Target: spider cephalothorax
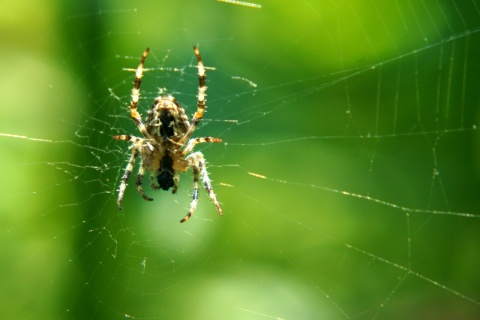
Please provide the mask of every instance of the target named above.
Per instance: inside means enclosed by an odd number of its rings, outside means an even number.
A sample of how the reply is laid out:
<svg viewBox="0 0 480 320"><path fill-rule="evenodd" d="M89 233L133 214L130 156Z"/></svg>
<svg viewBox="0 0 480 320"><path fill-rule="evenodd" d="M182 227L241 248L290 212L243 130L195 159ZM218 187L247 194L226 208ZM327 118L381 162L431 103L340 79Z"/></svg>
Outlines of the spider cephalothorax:
<svg viewBox="0 0 480 320"><path fill-rule="evenodd" d="M152 201L153 199L145 195L142 185L145 172L150 172L150 181L152 189L161 189L166 191L172 188L172 194L177 192L179 179L178 172L186 172L191 166L193 171L194 188L189 212L180 222L186 222L194 212L198 203L198 182L201 176L204 187L220 215L222 215L222 210L214 192L206 168L206 162L201 152L192 152L196 144L203 143L221 142L221 139L210 137L191 138L204 114L206 90L205 81L205 69L198 48L194 46L194 52L198 62L199 87L198 92L198 104L191 125L184 110L172 95L162 95L156 98L146 117L144 123L137 109L139 100L141 79L143 75L144 62L149 52L147 47L136 70L134 86L132 90L131 102L129 108L131 117L135 123L143 138L136 137L131 135L116 135L114 139L132 142L131 148L132 152L120 184L117 202L120 210L128 180L136 160L140 155L140 163L136 183L136 187L138 191L145 200Z"/></svg>

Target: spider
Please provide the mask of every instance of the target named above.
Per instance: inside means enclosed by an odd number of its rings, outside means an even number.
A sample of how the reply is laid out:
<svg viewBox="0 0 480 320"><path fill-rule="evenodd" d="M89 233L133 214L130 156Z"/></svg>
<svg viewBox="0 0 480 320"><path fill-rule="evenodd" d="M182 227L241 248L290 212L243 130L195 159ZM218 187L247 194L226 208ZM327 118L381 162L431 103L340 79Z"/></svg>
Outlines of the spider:
<svg viewBox="0 0 480 320"><path fill-rule="evenodd" d="M122 207L122 202L129 178L134 167L136 159L140 156L140 163L135 184L138 192L147 201L154 200L145 194L142 185L145 173L149 171L151 187L156 190L161 189L167 191L171 188L173 194L177 192L179 180L178 172L186 172L191 166L193 170L193 192L189 212L180 222L186 222L196 210L199 196L198 182L201 177L203 185L220 216L222 216L222 210L214 192L211 182L206 169L206 160L201 152L192 152L195 146L200 143L221 143L222 139L211 137L205 137L191 138L203 116L206 106L205 68L197 47L193 47L194 53L198 61L197 65L199 80L197 109L193 116L191 125L184 110L172 95L161 95L157 97L148 111L144 123L137 109L140 95L140 87L144 69L144 63L149 52L149 47L145 50L141 58L140 63L135 72L135 79L129 108L131 117L143 137L138 137L131 135L116 135L113 139L131 142L131 154L119 187L117 203L120 211Z"/></svg>

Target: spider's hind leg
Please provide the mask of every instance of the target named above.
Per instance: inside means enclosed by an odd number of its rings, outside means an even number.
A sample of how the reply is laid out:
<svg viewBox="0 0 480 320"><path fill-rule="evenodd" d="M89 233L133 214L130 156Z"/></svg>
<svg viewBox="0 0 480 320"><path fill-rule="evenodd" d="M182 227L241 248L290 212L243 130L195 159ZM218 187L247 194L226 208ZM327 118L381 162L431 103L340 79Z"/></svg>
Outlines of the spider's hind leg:
<svg viewBox="0 0 480 320"><path fill-rule="evenodd" d="M150 176L149 181L150 179L151 188L155 190L161 189L160 188L160 187L155 181L155 177L154 173L151 173Z"/></svg>
<svg viewBox="0 0 480 320"><path fill-rule="evenodd" d="M192 215L195 211L198 203L198 181L200 176L202 177L203 185L209 196L211 200L215 206L220 216L224 215L214 192L206 167L204 156L201 152L195 152L186 158L191 164L193 168L194 182L194 186L192 198L193 198L191 203L189 212L187 214L180 222L184 222L188 220Z"/></svg>
<svg viewBox="0 0 480 320"><path fill-rule="evenodd" d="M141 163L140 166L138 173L136 182L135 182L137 190L143 198L144 199L148 201L153 201L153 199L145 195L142 184L143 182L143 178L145 173L145 169L143 165L143 163Z"/></svg>
<svg viewBox="0 0 480 320"><path fill-rule="evenodd" d="M138 149L134 148L133 147L131 156L125 169L124 175L122 176L120 185L118 191L117 205L119 210L122 210L122 202L127 185L127 182L129 178L131 173L132 173L135 162L138 155ZM116 136L115 138L118 140L127 140L126 137L128 136Z"/></svg>

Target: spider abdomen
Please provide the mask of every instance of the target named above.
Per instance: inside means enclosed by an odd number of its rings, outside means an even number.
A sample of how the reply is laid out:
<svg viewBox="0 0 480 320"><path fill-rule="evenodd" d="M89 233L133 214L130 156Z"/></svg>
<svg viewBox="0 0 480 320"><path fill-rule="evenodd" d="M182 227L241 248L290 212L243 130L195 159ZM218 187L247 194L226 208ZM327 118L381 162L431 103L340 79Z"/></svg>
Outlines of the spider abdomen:
<svg viewBox="0 0 480 320"><path fill-rule="evenodd" d="M161 189L168 191L170 188L175 186L174 178L175 176L173 166L173 160L170 155L166 153L160 162L160 167L158 171L157 180L158 183Z"/></svg>

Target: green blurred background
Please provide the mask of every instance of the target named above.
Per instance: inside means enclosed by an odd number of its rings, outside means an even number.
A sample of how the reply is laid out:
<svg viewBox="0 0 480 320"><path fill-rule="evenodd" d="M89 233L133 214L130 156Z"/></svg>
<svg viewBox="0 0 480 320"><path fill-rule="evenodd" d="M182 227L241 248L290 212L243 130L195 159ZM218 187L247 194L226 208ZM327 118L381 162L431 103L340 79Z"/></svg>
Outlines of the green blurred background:
<svg viewBox="0 0 480 320"><path fill-rule="evenodd" d="M480 318L480 203L478 123L480 71L480 4L476 1L288 1L263 1L261 10L213 1L85 1L81 2L8 0L0 4L1 56L1 88L0 143L2 148L0 222L0 310L4 319L476 319ZM145 189L156 201L143 202L130 181L121 214L115 209L116 190L128 156L128 144L112 140L114 134L138 134L127 113L134 74L124 68L135 68L144 49L150 47L143 84L141 107L144 113L163 87L176 97L190 114L194 112L197 81L192 45L198 44L207 67L209 109L195 136L220 136L225 144L198 146L209 162L209 171L225 215L220 219L202 189L199 208L189 223L179 224L190 204L191 172L182 175L179 195Z"/></svg>

